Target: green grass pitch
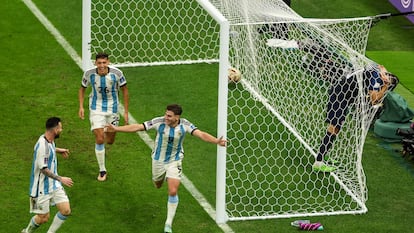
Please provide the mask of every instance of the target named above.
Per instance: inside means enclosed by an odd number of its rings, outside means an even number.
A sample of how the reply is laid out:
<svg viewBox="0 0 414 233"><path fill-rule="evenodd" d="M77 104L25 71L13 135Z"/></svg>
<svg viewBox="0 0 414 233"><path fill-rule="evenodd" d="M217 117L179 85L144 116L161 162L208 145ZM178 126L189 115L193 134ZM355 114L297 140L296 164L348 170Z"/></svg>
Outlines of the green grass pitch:
<svg viewBox="0 0 414 233"><path fill-rule="evenodd" d="M71 149L71 157L67 160L59 158L59 174L72 177L76 185L66 189L71 201L72 215L59 231L63 233L137 232L150 233L160 233L164 224L167 198L166 187L156 190L151 183L150 149L136 134L118 134L115 144L108 147L107 167L109 172L108 181L104 183L96 182L97 164L93 151L94 139L89 129L89 121L77 118L78 105L77 94L83 72L21 1L11 0L0 4L0 62L2 70L0 99L2 103L0 127L1 136L0 145L0 207L0 232L18 232L27 225L30 218L27 192L33 147L39 135L44 132L44 122L49 116L56 115L62 117L64 130L61 138L56 141L57 146ZM311 217L311 221L322 222L326 232L411 232L414 212L414 163L404 160L398 153L388 150L389 146L370 131L364 149L363 163L367 179L369 198L367 202L368 213L361 215L350 215ZM182 104L184 109L183 117L188 118L200 128L215 135L217 126L217 64L127 68L123 69L127 78L130 92L130 112L139 122L164 113L164 108L167 103L177 102ZM381 22L372 29L366 55L381 63L401 78L401 85L397 89L413 106L414 100L413 62L414 58L414 26L402 17L396 17ZM205 197L210 204L215 205L215 185L216 147L187 136L185 144L186 156L184 163L184 172ZM387 1L380 5L374 0L355 0L336 2L321 0L317 4L313 1L293 1L292 6L299 14L308 17L348 17L370 15L395 11ZM81 53L81 1L34 0L36 4L79 54ZM196 232L223 232L182 185L180 192L180 203L174 223L174 231L183 233ZM298 232L289 225L294 219L263 220L227 222L235 233ZM37 231L45 232L49 223ZM178 93L172 89L180 85ZM57 212L52 207L52 216Z"/></svg>

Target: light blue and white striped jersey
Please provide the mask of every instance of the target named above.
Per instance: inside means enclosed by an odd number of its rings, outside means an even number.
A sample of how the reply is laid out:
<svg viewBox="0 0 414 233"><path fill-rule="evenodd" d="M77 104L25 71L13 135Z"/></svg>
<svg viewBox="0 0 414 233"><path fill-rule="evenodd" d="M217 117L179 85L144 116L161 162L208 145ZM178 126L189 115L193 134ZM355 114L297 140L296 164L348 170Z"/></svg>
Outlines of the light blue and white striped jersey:
<svg viewBox="0 0 414 233"><path fill-rule="evenodd" d="M54 142L50 143L45 137L44 135L41 135L38 140L34 147L34 151L30 181L29 195L32 197L38 197L39 195L43 195L48 194L62 186L60 182L49 177L44 175L41 171L42 168L48 168L52 172L58 176L57 168L57 164L56 149Z"/></svg>
<svg viewBox="0 0 414 233"><path fill-rule="evenodd" d="M82 87L87 88L89 85L93 88L89 96L89 107L91 111L95 111L107 113L118 113L119 103L119 88L127 84L126 78L124 76L121 70L111 66L108 67L109 71L108 74L104 76L100 76L97 72L97 68L90 69L85 72L82 78Z"/></svg>
<svg viewBox="0 0 414 233"><path fill-rule="evenodd" d="M179 124L175 127L171 127L166 124L164 117L158 117L143 123L146 130L154 129L157 131L155 143L152 153L152 159L157 160L163 161L167 163L171 161L176 161L182 159L184 155L183 143L186 132L191 134L198 128L186 119L180 119Z"/></svg>

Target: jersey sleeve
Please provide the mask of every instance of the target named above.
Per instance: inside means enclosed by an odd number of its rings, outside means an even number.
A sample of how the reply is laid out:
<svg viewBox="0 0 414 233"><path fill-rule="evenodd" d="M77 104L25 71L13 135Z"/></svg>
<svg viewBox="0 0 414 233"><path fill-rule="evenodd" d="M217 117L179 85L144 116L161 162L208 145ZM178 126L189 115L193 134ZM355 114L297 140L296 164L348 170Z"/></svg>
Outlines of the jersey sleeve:
<svg viewBox="0 0 414 233"><path fill-rule="evenodd" d="M186 132L192 134L194 131L195 129L196 131L197 127L189 121L185 119L181 119L182 123L184 126Z"/></svg>
<svg viewBox="0 0 414 233"><path fill-rule="evenodd" d="M90 84L90 75L89 71L88 71L84 73L82 77L81 86L85 88L87 88Z"/></svg>
<svg viewBox="0 0 414 233"><path fill-rule="evenodd" d="M120 69L116 68L117 67L110 66L111 73L112 71L118 78L119 86L121 87L127 84L127 81L123 73Z"/></svg>
<svg viewBox="0 0 414 233"><path fill-rule="evenodd" d="M39 145L35 151L36 155L36 164L40 169L47 168L48 166L49 152L49 148L47 142L44 140L40 140L39 143Z"/></svg>
<svg viewBox="0 0 414 233"><path fill-rule="evenodd" d="M146 121L143 123L146 130L155 129L157 129L160 124L164 122L164 117L157 117L155 118L154 118L148 121Z"/></svg>
<svg viewBox="0 0 414 233"><path fill-rule="evenodd" d="M127 83L126 79L122 72L121 73L122 75L119 80L119 86L121 87L126 85Z"/></svg>

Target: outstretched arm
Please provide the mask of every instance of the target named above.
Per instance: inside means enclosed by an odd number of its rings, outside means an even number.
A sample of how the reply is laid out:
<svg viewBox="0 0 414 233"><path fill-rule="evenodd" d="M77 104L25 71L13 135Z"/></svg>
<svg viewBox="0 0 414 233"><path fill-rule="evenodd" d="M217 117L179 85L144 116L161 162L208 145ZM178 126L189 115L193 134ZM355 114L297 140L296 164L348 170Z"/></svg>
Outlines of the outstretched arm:
<svg viewBox="0 0 414 233"><path fill-rule="evenodd" d="M198 129L197 129L191 134L193 135L203 140L203 141L211 143L220 145L221 146L226 146L227 140L223 139L223 137L217 138L206 132L202 131Z"/></svg>
<svg viewBox="0 0 414 233"><path fill-rule="evenodd" d="M121 126L114 126L110 124L106 126L105 125L104 131L107 132L131 132L144 131L145 129L144 124L133 124Z"/></svg>

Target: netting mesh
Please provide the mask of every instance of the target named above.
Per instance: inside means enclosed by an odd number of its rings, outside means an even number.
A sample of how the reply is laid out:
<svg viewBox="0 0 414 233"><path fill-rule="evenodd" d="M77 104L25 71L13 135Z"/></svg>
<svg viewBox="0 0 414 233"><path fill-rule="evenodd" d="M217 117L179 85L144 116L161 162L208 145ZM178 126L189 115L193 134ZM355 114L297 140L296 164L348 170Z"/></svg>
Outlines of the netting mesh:
<svg viewBox="0 0 414 233"><path fill-rule="evenodd" d="M370 18L328 20L304 20L280 0L210 0L230 23L230 45L229 64L242 72L242 81L236 84L230 82L228 92L228 114L227 135L230 142L227 148L226 195L226 210L230 220L256 218L281 217L308 215L359 213L366 211L367 190L361 160L363 145L367 131L376 111L368 95L367 82L375 72L366 72L377 66L364 56L371 22ZM92 1L92 31L91 52L105 51L109 53L113 64L138 63L147 64L169 62L179 63L217 60L219 56L219 26L195 0L124 1ZM343 112L339 132L327 154L330 158L336 160L335 171L331 173L318 173L311 170L327 128L326 120L328 102L335 104L332 114Z"/></svg>
<svg viewBox="0 0 414 233"><path fill-rule="evenodd" d="M91 32L91 50L92 56L98 52L104 51L111 55L111 62L114 64L137 63L145 64L169 62L175 62L217 60L219 47L218 36L219 25L210 17L208 13L193 0L174 1L174 0L140 1L116 0L118 1L101 1L97 0L92 2L91 9Z"/></svg>
<svg viewBox="0 0 414 233"><path fill-rule="evenodd" d="M366 134L376 111L368 97L366 67L377 66L364 56L371 20L370 18L333 20L304 20L287 8L279 7L283 2L273 1L273 6L265 1L248 2L247 10L242 2L238 10L233 7L231 11L245 12L248 16L233 17L235 23L231 25L230 50L230 63L243 73L243 82L236 84L231 84L229 88L228 137L232 139L227 151L228 156L227 167L227 209L230 219L247 218L259 218L308 215L353 213L366 211L367 190L361 162L362 150ZM334 173L317 173L311 169L326 131L327 105L329 101L333 104L333 115L345 115L341 129L327 155L336 162ZM253 5L262 3L266 4L257 8ZM242 17L249 20L241 22Z"/></svg>

